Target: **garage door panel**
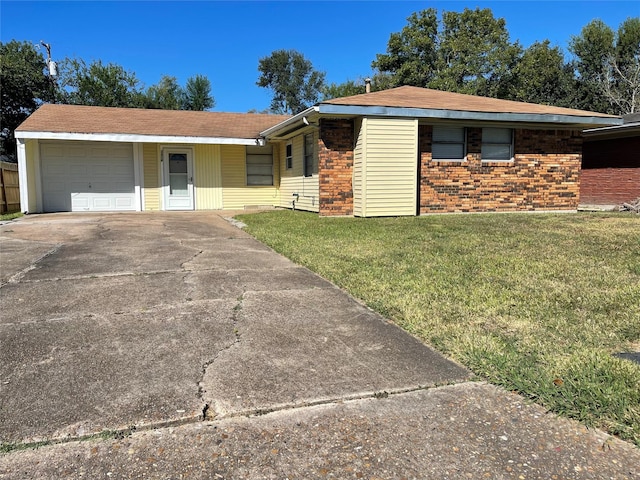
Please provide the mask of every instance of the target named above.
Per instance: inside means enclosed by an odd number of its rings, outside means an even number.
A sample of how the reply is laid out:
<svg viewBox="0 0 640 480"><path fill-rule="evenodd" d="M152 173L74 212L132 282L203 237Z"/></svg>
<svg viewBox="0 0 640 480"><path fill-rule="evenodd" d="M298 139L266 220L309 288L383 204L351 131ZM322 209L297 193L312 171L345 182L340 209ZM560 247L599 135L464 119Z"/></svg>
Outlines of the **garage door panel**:
<svg viewBox="0 0 640 480"><path fill-rule="evenodd" d="M44 144L43 143L41 152L43 156L52 157L62 157L63 155L63 151L62 147L52 145L48 145Z"/></svg>
<svg viewBox="0 0 640 480"><path fill-rule="evenodd" d="M94 181L89 188L85 189L88 193L125 193L123 194L134 193L129 183L125 181L121 182L116 182L112 181L108 182Z"/></svg>
<svg viewBox="0 0 640 480"><path fill-rule="evenodd" d="M53 164L55 165L45 165L44 172L45 175L52 176L65 176L67 175L68 167L65 165L57 165Z"/></svg>
<svg viewBox="0 0 640 480"><path fill-rule="evenodd" d="M135 205L130 197L120 197L115 199L115 201L117 209L134 209Z"/></svg>
<svg viewBox="0 0 640 480"><path fill-rule="evenodd" d="M110 172L111 174L125 177L129 178L133 173L133 172L132 168L128 165L112 165L110 168Z"/></svg>
<svg viewBox="0 0 640 480"><path fill-rule="evenodd" d="M83 210L88 210L90 205L88 196L82 196L75 194L77 195L72 195L72 211Z"/></svg>
<svg viewBox="0 0 640 480"><path fill-rule="evenodd" d="M48 196L48 211L68 211L72 208L70 195L65 194L59 194L53 193Z"/></svg>
<svg viewBox="0 0 640 480"><path fill-rule="evenodd" d="M44 211L89 211L136 210L135 187L132 146L123 144L117 145L95 145L90 143L77 145L73 142L59 142L41 145L41 163Z"/></svg>
<svg viewBox="0 0 640 480"><path fill-rule="evenodd" d="M91 190L87 182L83 181L73 181L65 183L66 190L61 191L68 191L72 194L87 193Z"/></svg>
<svg viewBox="0 0 640 480"><path fill-rule="evenodd" d="M110 170L109 165L108 165L104 163L99 163L101 164L92 165L90 169L90 173L91 175L102 176L108 176L110 172Z"/></svg>
<svg viewBox="0 0 640 480"><path fill-rule="evenodd" d="M63 182L49 182L46 186L45 191L47 191L52 194L64 194L66 191L65 183Z"/></svg>
<svg viewBox="0 0 640 480"><path fill-rule="evenodd" d="M112 203L109 198L102 197L98 197L93 199L93 205L92 203L93 208L97 210L104 209L111 209Z"/></svg>
<svg viewBox="0 0 640 480"><path fill-rule="evenodd" d="M76 157L85 158L88 156L86 147L76 146L69 146L64 153L65 158L66 157Z"/></svg>
<svg viewBox="0 0 640 480"><path fill-rule="evenodd" d="M114 152L118 149L112 148L111 150L111 154L108 148L107 148L94 147L90 149L90 154L92 157L99 158L107 158L111 156L116 156Z"/></svg>
<svg viewBox="0 0 640 480"><path fill-rule="evenodd" d="M81 179L88 178L90 172L86 165L79 163L75 163L70 165L68 174L80 180Z"/></svg>

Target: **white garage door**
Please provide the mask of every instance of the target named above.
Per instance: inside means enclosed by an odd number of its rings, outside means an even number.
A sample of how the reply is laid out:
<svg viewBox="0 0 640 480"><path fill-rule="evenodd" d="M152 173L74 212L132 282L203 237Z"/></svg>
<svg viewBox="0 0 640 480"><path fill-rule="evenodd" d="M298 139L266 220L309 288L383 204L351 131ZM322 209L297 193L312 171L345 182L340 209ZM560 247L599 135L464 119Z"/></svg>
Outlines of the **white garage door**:
<svg viewBox="0 0 640 480"><path fill-rule="evenodd" d="M135 183L132 145L103 142L52 142L41 144L41 173L43 197L43 208L45 212L72 211L122 211L135 210Z"/></svg>

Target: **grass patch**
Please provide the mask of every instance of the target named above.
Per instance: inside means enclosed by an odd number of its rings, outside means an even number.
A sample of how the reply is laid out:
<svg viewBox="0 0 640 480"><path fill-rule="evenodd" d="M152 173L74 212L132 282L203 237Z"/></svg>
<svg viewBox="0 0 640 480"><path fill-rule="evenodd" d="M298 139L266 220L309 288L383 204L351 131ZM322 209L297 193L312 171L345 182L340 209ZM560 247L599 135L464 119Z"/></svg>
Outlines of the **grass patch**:
<svg viewBox="0 0 640 480"><path fill-rule="evenodd" d="M30 442L24 443L14 442L0 443L0 454L6 454L17 451L36 449L47 446L60 444L68 441L59 439L57 440L47 440L35 442ZM98 433L70 439L70 441L82 441L80 442L98 440L121 440L131 435L136 430L136 426L132 426L124 430L104 430Z"/></svg>
<svg viewBox="0 0 640 480"><path fill-rule="evenodd" d="M509 214L453 215L399 218L322 218L307 212L278 211L239 216L249 233L281 253L324 276L422 340L469 367L475 374L535 401L553 411L600 428L640 445L640 365L610 355L617 352L640 350L640 218L622 214Z"/></svg>
<svg viewBox="0 0 640 480"><path fill-rule="evenodd" d="M8 221L23 216L23 213L19 212L16 212L12 213L0 214L0 221Z"/></svg>

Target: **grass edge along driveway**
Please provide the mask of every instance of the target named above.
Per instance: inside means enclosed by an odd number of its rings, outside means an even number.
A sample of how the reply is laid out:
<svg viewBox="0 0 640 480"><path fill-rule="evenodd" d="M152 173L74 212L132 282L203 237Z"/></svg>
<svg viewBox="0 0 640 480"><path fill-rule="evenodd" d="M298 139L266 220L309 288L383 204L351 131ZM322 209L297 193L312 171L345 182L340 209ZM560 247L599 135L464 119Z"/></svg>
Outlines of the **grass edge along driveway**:
<svg viewBox="0 0 640 480"><path fill-rule="evenodd" d="M280 253L322 275L414 335L470 368L479 377L527 397L552 411L602 429L640 446L640 365L615 357L614 353L640 350L640 217L629 214L486 214L388 218L320 218L317 214L284 210L237 216L248 225L245 230Z"/></svg>

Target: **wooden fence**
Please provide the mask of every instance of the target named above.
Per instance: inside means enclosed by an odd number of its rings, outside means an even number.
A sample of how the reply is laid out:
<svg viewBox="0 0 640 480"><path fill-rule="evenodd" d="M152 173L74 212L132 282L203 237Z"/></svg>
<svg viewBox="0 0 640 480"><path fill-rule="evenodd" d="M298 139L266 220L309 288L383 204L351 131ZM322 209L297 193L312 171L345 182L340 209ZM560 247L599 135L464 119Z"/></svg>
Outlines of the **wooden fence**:
<svg viewBox="0 0 640 480"><path fill-rule="evenodd" d="M14 163L0 162L0 214L18 212L20 209L20 193L19 184L18 165Z"/></svg>

